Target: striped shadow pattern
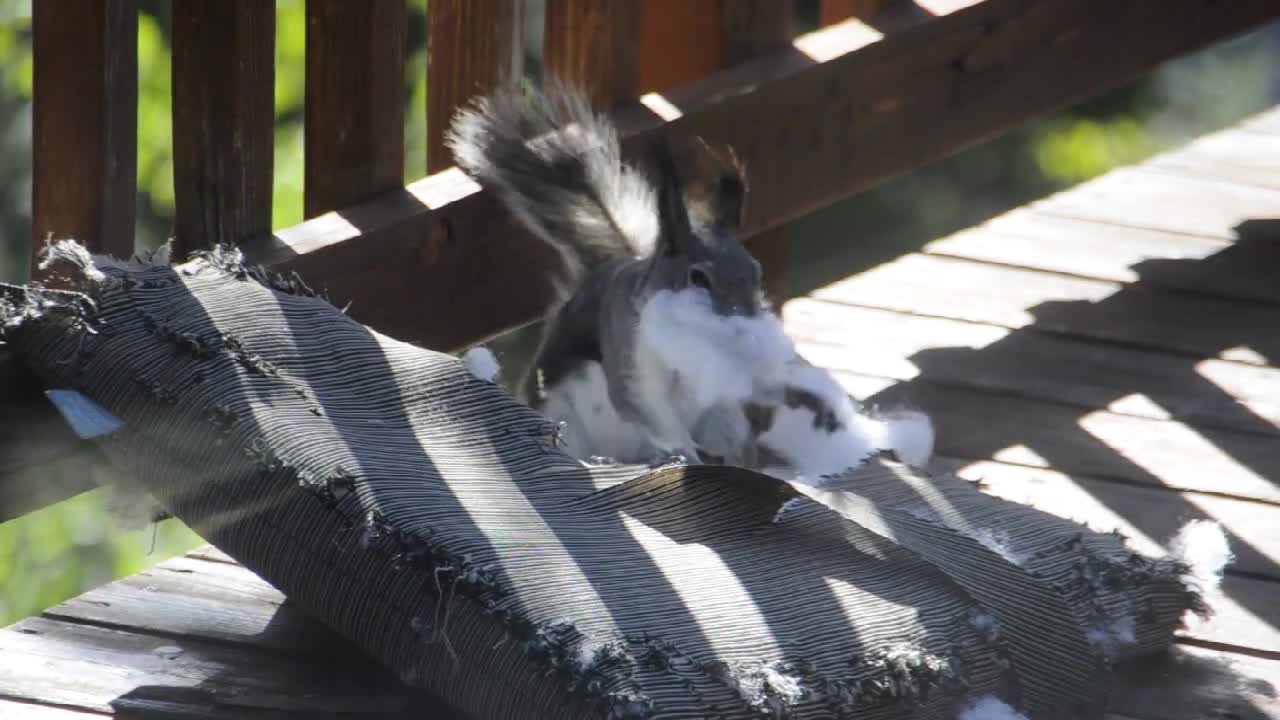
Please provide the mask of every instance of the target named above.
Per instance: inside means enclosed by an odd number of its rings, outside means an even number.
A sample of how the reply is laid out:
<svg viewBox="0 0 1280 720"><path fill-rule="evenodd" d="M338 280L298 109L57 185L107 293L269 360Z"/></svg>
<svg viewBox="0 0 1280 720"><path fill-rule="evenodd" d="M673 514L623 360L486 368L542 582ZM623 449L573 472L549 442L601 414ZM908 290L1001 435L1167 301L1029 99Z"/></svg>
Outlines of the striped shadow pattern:
<svg viewBox="0 0 1280 720"><path fill-rule="evenodd" d="M558 450L560 429L447 356L393 340L355 322L295 278L279 278L244 264L234 251L214 251L179 267L99 264L79 269L79 293L0 287L4 339L55 389L83 393L124 423L120 429L94 440L168 510L396 673L475 718L951 718L978 696L994 694L1039 720L1101 717L1108 661L1166 647L1178 618L1199 601L1178 579L1183 567L1132 555L1118 539L980 494L955 478L923 478L880 458L823 491L803 490L752 472L727 466L587 466ZM424 318L449 308L422 308Z"/></svg>

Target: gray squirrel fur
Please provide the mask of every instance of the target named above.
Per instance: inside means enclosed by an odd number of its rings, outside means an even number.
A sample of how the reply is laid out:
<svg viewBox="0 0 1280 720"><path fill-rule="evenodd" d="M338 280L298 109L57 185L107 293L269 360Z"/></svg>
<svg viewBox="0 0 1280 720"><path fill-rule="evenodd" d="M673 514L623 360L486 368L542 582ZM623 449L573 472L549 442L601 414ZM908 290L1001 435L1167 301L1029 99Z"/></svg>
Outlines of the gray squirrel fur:
<svg viewBox="0 0 1280 720"><path fill-rule="evenodd" d="M606 377L608 398L623 419L635 424L646 436L653 456L680 455L696 460L700 455L695 430L726 438L715 445L751 445L747 438L722 425L743 415L737 407L696 408L692 417L666 401L682 384L680 374L658 366L638 343L637 330L643 305L659 291L700 287L709 294L712 308L718 315L750 317L767 310L759 264L736 238L747 187L735 164L723 161L703 202L693 209L667 139L657 138L648 149L649 179L622 161L617 132L605 117L594 114L582 96L552 83L544 94L527 95L507 89L481 99L455 117L448 139L459 167L499 197L527 229L557 250L564 261L563 301L551 314L532 370L520 382L516 392L534 407L542 406L546 392L588 363L600 363ZM668 392L645 392L657 386Z"/></svg>
<svg viewBox="0 0 1280 720"><path fill-rule="evenodd" d="M567 427L566 450L583 460L598 455L623 462L662 462L676 455L695 462L722 462L813 482L856 465L879 450L892 450L908 464L922 466L932 453L932 426L921 412L874 417L860 413L833 377L801 358L763 295L761 267L737 238L748 192L745 175L737 160L697 139L676 144L657 133L641 153L647 173L623 162L617 131L606 117L593 113L584 97L553 82L540 94L507 88L475 101L456 115L447 139L460 168L492 192L522 224L563 258L559 301L548 314L534 364L514 388L520 399Z"/></svg>

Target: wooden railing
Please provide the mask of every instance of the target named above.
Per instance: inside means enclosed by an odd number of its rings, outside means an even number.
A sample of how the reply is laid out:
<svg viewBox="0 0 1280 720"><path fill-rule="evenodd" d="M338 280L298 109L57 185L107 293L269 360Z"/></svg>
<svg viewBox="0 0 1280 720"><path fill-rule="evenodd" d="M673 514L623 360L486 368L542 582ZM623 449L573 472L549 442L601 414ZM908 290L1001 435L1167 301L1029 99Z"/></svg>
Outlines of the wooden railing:
<svg viewBox="0 0 1280 720"><path fill-rule="evenodd" d="M1280 16L1280 2L1264 0L819 0L817 31L793 38L797 4L786 0L546 0L543 69L587 89L598 107L614 109L631 142L656 132L697 134L733 146L748 168L751 186L746 230L769 275L781 277L784 224L894 174L902 173L1043 113L1117 85L1165 60ZM324 284L336 302L353 301L352 315L382 332L439 349L455 349L533 319L548 302L550 251L514 227L491 198L450 166L441 138L449 117L469 97L521 72L523 0L430 0L427 21L427 177L404 187L403 105L405 0L307 0L304 223L272 229L274 3L263 0L181 0L172 4L174 167L178 254L219 243L238 243L250 259ZM34 4L34 120L33 237L37 250L48 235L78 238L95 251L126 255L133 249L137 87L137 0L40 0ZM91 475L105 467L91 446L75 441L49 408L33 375L0 353L0 521L91 487Z"/></svg>

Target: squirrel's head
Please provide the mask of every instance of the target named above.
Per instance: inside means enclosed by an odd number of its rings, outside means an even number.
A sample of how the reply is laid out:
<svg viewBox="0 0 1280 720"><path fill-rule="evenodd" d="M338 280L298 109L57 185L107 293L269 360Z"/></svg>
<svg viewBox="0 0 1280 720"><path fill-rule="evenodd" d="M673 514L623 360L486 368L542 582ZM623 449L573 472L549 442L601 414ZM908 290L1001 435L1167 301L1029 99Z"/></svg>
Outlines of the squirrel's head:
<svg viewBox="0 0 1280 720"><path fill-rule="evenodd" d="M696 169L693 181L686 186L677 170L671 147L665 138L660 138L651 146L650 157L657 200L659 231L654 260L663 289L678 290L691 289L708 294L713 311L728 316L753 316L768 306L763 291L761 266L743 245L739 238L747 189L744 174L732 155L722 155L700 140L687 156Z"/></svg>

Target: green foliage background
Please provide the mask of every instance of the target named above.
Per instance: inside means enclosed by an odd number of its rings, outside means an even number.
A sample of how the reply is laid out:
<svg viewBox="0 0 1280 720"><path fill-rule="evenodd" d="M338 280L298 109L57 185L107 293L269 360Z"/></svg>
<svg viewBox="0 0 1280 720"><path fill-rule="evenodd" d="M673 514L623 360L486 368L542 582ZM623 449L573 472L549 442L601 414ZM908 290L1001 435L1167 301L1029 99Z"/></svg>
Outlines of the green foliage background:
<svg viewBox="0 0 1280 720"><path fill-rule="evenodd" d="M1004 136L879 187L796 223L791 231L797 290L835 279L822 273L848 274L858 267L1030 199L1140 159L1212 128L1222 127L1275 102L1280 94L1277 25L1170 64L1148 78L1080 106L1024 126ZM168 521L153 531L121 532L105 514L103 493L97 490L0 525L0 626L39 611L112 578L131 573L199 544L199 537L176 521ZM0 178L0 281L24 279L30 231L31 82L30 0L0 0ZM167 0L144 0L139 29L138 244L153 247L171 231L174 202L169 104L170 70ZM304 0L277 0L275 174L273 221L278 228L302 218ZM412 0L405 96L406 181L424 173L426 75L423 31L426 0ZM832 263L832 254L859 254ZM857 244L844 241L851 233L863 240Z"/></svg>

